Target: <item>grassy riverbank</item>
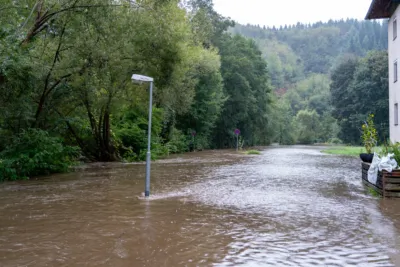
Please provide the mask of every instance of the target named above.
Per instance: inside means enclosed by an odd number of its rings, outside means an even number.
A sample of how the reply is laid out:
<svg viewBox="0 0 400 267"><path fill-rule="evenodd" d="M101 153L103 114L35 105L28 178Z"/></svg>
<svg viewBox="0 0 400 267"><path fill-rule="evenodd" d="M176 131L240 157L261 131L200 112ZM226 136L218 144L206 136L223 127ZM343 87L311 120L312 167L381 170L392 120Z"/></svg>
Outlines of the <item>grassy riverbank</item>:
<svg viewBox="0 0 400 267"><path fill-rule="evenodd" d="M354 146L334 146L323 150L321 151L328 154L338 155L355 156L359 156L360 153L366 153L365 149L364 147Z"/></svg>
<svg viewBox="0 0 400 267"><path fill-rule="evenodd" d="M259 155L262 153L260 151L256 150L250 150L243 152L248 155Z"/></svg>

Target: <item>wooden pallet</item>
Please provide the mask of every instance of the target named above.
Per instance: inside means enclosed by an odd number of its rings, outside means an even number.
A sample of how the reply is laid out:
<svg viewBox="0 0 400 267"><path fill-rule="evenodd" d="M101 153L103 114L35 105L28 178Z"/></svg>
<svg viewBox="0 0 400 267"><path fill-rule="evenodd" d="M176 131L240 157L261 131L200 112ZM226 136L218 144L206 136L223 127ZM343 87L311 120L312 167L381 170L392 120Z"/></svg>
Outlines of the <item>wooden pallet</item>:
<svg viewBox="0 0 400 267"><path fill-rule="evenodd" d="M391 173L384 171L378 173L377 185L372 184L368 180L368 171L371 164L363 162L362 165L362 179L364 184L368 187L372 188L377 192L384 197L391 197L395 198L400 197L400 170L395 170Z"/></svg>

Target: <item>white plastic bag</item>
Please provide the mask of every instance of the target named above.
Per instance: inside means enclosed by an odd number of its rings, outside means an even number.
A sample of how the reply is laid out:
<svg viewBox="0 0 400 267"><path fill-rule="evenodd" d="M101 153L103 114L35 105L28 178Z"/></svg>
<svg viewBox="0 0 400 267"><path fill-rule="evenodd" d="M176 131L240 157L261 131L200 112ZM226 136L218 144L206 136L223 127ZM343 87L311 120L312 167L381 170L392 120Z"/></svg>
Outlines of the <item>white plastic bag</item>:
<svg viewBox="0 0 400 267"><path fill-rule="evenodd" d="M382 158L379 165L379 171L380 171L384 170L388 172L392 172L397 166L398 165L395 159L393 159L394 154L388 154L388 155Z"/></svg>
<svg viewBox="0 0 400 267"><path fill-rule="evenodd" d="M395 159L393 159L394 154L389 154L381 159L375 152L374 155L372 162L368 171L368 181L373 184L376 185L377 182L378 172L384 170L388 172L392 172L394 170L393 169L397 168L398 164Z"/></svg>
<svg viewBox="0 0 400 267"><path fill-rule="evenodd" d="M372 162L368 171L368 181L373 184L376 185L377 181L378 174L380 162L381 162L381 159L375 152L374 155Z"/></svg>

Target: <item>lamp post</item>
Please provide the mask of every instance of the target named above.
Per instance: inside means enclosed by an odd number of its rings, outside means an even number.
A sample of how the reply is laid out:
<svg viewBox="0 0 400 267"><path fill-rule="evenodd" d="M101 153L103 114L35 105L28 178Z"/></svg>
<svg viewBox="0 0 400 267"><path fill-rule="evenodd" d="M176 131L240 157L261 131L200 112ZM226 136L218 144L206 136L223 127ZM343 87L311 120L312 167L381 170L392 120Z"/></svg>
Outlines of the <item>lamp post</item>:
<svg viewBox="0 0 400 267"><path fill-rule="evenodd" d="M154 79L151 77L144 76L142 75L134 74L132 75L132 79L133 81L142 82L150 82L149 112L148 127L148 143L146 159L146 170L145 191L145 197L149 197L150 195L150 175L151 153L151 134L152 112L152 99L153 83Z"/></svg>

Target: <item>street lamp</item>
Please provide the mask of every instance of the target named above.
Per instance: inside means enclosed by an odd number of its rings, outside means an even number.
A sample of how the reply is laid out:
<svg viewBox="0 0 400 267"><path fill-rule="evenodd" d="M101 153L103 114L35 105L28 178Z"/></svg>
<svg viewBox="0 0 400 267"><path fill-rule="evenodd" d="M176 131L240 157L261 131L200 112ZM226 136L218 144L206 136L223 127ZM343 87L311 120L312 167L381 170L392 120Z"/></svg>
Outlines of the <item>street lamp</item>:
<svg viewBox="0 0 400 267"><path fill-rule="evenodd" d="M154 79L152 77L142 76L144 75L133 74L131 79L134 81L141 82L150 82L150 86L149 109L148 130L148 145L146 159L146 170L145 191L145 197L149 197L150 195L150 175L151 153L151 134L152 112L152 99L153 83Z"/></svg>

